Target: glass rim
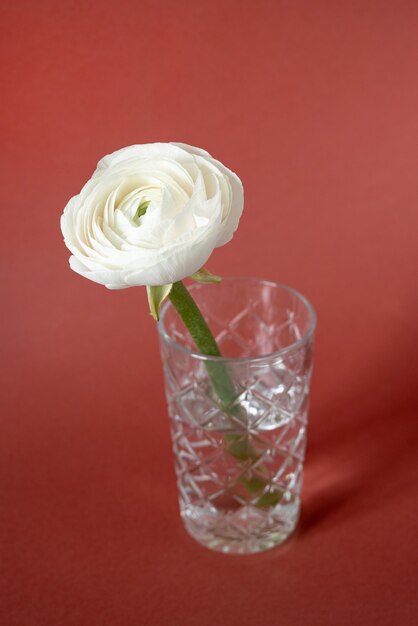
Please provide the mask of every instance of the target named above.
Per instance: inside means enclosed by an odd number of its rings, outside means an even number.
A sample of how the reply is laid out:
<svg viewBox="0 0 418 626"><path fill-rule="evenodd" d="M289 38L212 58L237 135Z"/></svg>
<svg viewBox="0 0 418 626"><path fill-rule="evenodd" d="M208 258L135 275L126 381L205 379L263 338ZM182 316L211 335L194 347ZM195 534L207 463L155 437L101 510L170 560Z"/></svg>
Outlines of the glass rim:
<svg viewBox="0 0 418 626"><path fill-rule="evenodd" d="M222 283L229 282L251 282L286 291L296 297L299 301L303 303L307 310L309 315L309 325L307 330L303 336L289 345L272 352L260 355L237 357L231 357L207 355L190 349L181 344L170 336L167 332L164 326L164 319L167 312L173 305L168 299L161 308L160 316L157 327L160 338L174 348L190 357L203 361L236 363L243 362L255 362L275 357L279 357L301 347L310 340L315 331L317 320L317 316L313 307L307 298L302 294L296 290L284 284L255 277L239 276L222 277ZM214 285L199 283L197 282L187 286L188 290L192 291L204 287L209 288Z"/></svg>

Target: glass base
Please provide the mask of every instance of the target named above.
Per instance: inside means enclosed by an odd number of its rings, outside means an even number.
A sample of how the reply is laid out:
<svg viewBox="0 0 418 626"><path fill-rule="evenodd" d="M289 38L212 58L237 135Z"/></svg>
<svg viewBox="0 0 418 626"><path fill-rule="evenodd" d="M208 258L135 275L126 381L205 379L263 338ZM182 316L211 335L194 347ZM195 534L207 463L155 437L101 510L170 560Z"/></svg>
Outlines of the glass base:
<svg viewBox="0 0 418 626"><path fill-rule="evenodd" d="M186 530L198 543L212 550L228 554L250 554L269 550L285 542L295 531L298 523L300 508L300 503L299 499L287 505L279 505L267 511L261 510L253 506L244 506L235 511L230 511L222 513L212 507L189 507L181 513Z"/></svg>

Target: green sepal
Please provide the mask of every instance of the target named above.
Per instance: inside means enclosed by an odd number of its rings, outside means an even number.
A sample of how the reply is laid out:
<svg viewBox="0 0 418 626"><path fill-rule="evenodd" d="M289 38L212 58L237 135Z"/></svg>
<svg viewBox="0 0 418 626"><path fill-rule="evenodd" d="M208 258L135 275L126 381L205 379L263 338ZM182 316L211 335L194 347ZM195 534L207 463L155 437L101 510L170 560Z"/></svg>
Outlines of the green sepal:
<svg viewBox="0 0 418 626"><path fill-rule="evenodd" d="M136 221L145 214L151 201L149 200L144 200L140 202L140 203L133 218L134 221Z"/></svg>
<svg viewBox="0 0 418 626"><path fill-rule="evenodd" d="M150 310L150 313L155 320L158 321L160 308L162 304L169 295L173 285L172 283L164 285L158 286L147 286L147 293Z"/></svg>
<svg viewBox="0 0 418 626"><path fill-rule="evenodd" d="M202 268L190 276L190 278L198 282L203 283L218 283L222 281L221 277L214 275L206 269Z"/></svg>

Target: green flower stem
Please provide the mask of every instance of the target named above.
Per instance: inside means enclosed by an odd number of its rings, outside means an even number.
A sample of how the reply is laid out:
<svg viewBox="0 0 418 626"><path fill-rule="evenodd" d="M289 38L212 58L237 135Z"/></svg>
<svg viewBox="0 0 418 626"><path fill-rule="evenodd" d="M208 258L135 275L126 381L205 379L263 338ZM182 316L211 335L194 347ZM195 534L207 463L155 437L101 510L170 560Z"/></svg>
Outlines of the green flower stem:
<svg viewBox="0 0 418 626"><path fill-rule="evenodd" d="M189 332L199 352L205 355L218 357L222 356L216 341L197 305L183 283L180 281L173 284L169 297L174 307L180 316ZM223 410L238 419L247 426L247 417L238 405L231 406L237 395L237 390L229 374L227 367L222 361L208 360L205 364L214 388L221 402ZM224 438L227 445L227 450L229 454L238 460L244 462L250 460L254 461L258 458L258 454L251 445L247 433L244 437L234 434L226 434ZM256 504L260 507L266 507L273 506L281 500L283 493L280 489L273 488L259 498ZM249 478L243 476L240 481L250 494L258 491L260 492L267 486L268 482L259 479Z"/></svg>
<svg viewBox="0 0 418 626"><path fill-rule="evenodd" d="M181 281L173 284L169 297L173 305L183 321L200 353L205 355L218 357L222 356L216 341L212 333L194 300L187 289ZM237 395L236 389L231 379L224 363L215 361L207 361L205 364L215 390L221 402L224 409L227 410Z"/></svg>

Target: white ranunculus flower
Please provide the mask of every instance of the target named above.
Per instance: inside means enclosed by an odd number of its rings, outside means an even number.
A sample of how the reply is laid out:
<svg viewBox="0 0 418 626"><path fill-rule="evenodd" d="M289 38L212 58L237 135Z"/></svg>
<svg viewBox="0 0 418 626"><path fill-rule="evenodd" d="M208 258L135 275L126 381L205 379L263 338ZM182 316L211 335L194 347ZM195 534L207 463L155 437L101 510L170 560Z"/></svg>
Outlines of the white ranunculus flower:
<svg viewBox="0 0 418 626"><path fill-rule="evenodd" d="M61 219L61 227L65 243L72 253L69 264L74 271L111 289L117 289L140 285L157 286L178 281L198 271L206 262L214 249L228 242L236 229L243 209L243 190L241 182L236 175L201 149L178 143L157 143L129 146L103 158L98 164L96 171L80 192L68 202Z"/></svg>

